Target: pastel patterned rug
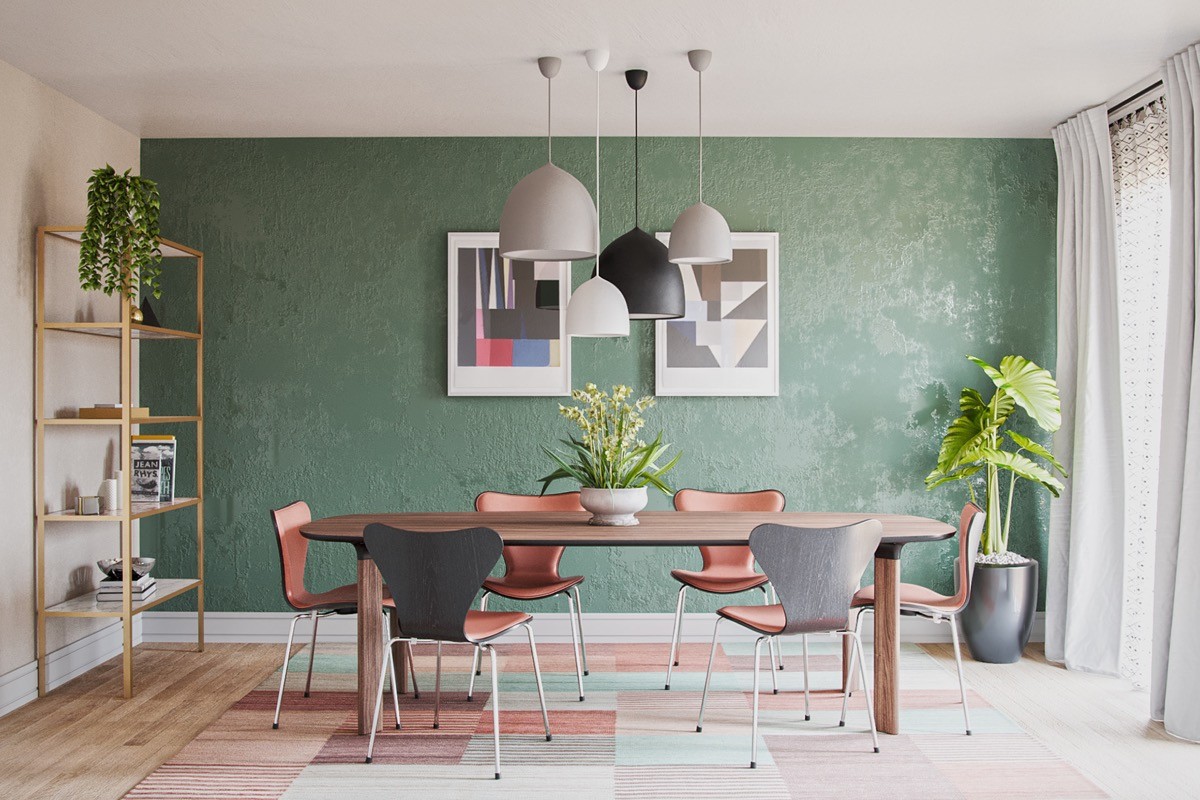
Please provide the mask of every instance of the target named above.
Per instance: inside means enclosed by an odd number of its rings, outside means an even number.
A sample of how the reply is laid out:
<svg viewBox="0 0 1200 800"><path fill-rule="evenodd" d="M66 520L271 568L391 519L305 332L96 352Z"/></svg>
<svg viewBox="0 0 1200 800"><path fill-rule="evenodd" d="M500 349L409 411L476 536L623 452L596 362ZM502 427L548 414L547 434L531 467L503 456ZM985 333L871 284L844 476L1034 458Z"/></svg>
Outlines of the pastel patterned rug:
<svg viewBox="0 0 1200 800"><path fill-rule="evenodd" d="M974 692L969 692L973 735L965 736L956 678L915 645L902 650L902 736L880 736L881 753L873 754L860 692L853 697L846 727L839 727L840 644L832 641L811 643L812 721L804 722L799 641L784 643L786 670L779 672L780 694L774 696L764 668L757 769L749 770L752 644L730 642L718 652L702 734L694 732L709 645L685 644L669 692L663 690L665 644L591 644L585 702L578 702L570 645L542 644L539 649L554 740L545 742L528 649L524 644L499 645L502 780L493 781L490 679L486 666L472 703L465 700L471 653L463 646L445 646L440 728L433 730L433 645L416 645L416 659L421 696L401 695L402 730L397 731L388 701L372 764L363 763L368 739L354 734L355 659L350 645L318 645L311 698L302 695L308 652L300 651L291 661L279 731L271 728L278 674L268 678L126 796L137 800L199 798L392 800L398 797L479 798L753 798L759 800L844 797L939 798L1103 798L1101 790Z"/></svg>

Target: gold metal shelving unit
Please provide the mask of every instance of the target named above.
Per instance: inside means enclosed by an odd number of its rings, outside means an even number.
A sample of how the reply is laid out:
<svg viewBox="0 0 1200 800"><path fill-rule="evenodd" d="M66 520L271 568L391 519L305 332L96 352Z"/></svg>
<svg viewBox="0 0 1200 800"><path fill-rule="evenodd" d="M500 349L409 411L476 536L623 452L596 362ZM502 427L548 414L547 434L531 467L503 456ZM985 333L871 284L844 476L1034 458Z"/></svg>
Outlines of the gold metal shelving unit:
<svg viewBox="0 0 1200 800"><path fill-rule="evenodd" d="M163 257L193 259L196 272L196 331L173 330L132 322L129 302L121 302L120 322L65 322L45 320L46 237L54 237L79 243L83 227L45 226L37 230L35 393L35 459L38 695L47 694L47 662L46 621L52 618L120 618L123 636L123 692L126 699L133 696L133 617L192 590L197 594L197 645L203 651L204 639L203 338L203 254L198 250L160 238ZM136 520L193 507L196 515L196 578L158 578L156 595L144 601L132 600L131 570L124 570L121 603L98 603L95 591L47 607L45 541L47 527L61 522L116 523L120 529L120 555L126 564L133 555L133 525ZM115 514L77 516L73 510L47 510L45 490L45 441L48 430L80 426L119 427L122 508ZM44 398L45 337L48 331L106 337L116 340L120 350L120 400L123 410L120 419L47 418ZM131 439L136 425L195 424L196 497L180 497L171 502L132 504L130 495ZM133 417L132 341L188 340L195 341L195 413L191 415Z"/></svg>

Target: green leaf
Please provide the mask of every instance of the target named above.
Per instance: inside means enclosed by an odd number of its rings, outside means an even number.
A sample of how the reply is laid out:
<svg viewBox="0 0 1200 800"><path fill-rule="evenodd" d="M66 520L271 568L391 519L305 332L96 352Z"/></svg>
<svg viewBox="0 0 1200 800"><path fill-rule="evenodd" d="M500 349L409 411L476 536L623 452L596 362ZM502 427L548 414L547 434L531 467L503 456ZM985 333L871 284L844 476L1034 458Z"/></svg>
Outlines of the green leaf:
<svg viewBox="0 0 1200 800"><path fill-rule="evenodd" d="M974 475L984 468L985 464L980 463L967 465L950 473L945 473L939 470L934 470L925 478L925 482L927 490L931 490L945 484L960 481L970 477Z"/></svg>
<svg viewBox="0 0 1200 800"><path fill-rule="evenodd" d="M972 459L968 456L989 441L997 430L996 426L983 424L985 417L981 415L976 417L962 416L952 422L943 438L936 468L946 474L959 464Z"/></svg>
<svg viewBox="0 0 1200 800"><path fill-rule="evenodd" d="M1059 391L1051 372L1020 356L1008 355L1001 360L999 368L994 367L979 359L972 356L967 357L982 369L999 389L1008 394L1042 429L1053 432L1061 427L1061 415Z"/></svg>
<svg viewBox="0 0 1200 800"><path fill-rule="evenodd" d="M1063 466L1049 450L1037 442L1021 434L1011 431L1005 431L1006 435L1019 447L1032 453L1048 461L1058 473L1064 477L1068 477L1066 470Z"/></svg>
<svg viewBox="0 0 1200 800"><path fill-rule="evenodd" d="M984 458L989 464L1015 473L1018 477L1038 483L1050 491L1055 497L1059 497L1064 487L1062 483L1047 470L1030 459L1017 453L1006 451L990 449L984 449L983 454Z"/></svg>

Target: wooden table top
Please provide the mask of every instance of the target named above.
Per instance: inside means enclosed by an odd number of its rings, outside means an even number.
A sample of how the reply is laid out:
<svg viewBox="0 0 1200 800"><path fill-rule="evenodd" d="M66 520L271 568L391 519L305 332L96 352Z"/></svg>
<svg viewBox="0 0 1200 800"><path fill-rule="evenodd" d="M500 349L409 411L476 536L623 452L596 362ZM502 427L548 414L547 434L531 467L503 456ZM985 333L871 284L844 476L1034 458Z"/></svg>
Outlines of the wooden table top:
<svg viewBox="0 0 1200 800"><path fill-rule="evenodd" d="M366 525L376 522L407 530L433 532L485 526L498 531L506 545L631 546L745 545L753 528L765 522L803 527L837 527L875 518L883 524L882 550L887 549L898 556L899 547L907 543L935 541L951 538L956 532L955 527L939 521L915 516L850 512L709 512L645 511L638 514L640 525L628 527L590 526L587 512L444 512L353 514L320 519L301 526L301 533L309 539L362 545L362 532Z"/></svg>

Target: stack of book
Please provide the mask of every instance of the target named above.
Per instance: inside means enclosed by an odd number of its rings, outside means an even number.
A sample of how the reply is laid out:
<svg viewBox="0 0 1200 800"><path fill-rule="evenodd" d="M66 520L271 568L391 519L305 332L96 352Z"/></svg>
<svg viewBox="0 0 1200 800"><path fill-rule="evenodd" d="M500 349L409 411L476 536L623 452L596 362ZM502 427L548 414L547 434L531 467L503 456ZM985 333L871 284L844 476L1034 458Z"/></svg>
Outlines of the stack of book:
<svg viewBox="0 0 1200 800"><path fill-rule="evenodd" d="M174 473L176 449L176 440L174 435L132 435L132 469L131 498L133 503L158 502L170 502L174 500Z"/></svg>
<svg viewBox="0 0 1200 800"><path fill-rule="evenodd" d="M105 578L100 583L97 595L97 602L122 602L123 585L121 578ZM150 597L156 592L156 580L149 575L144 575L131 583L132 600L136 602Z"/></svg>

